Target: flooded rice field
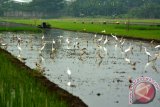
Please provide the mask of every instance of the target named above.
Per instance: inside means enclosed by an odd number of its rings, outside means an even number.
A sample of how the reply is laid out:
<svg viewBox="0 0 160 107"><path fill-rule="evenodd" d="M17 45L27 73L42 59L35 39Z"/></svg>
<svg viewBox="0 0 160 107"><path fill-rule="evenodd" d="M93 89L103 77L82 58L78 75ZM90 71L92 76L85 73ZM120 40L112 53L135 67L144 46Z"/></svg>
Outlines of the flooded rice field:
<svg viewBox="0 0 160 107"><path fill-rule="evenodd" d="M70 32L72 31L54 30L55 29L48 31L44 34L15 33L6 32L6 33L0 33L1 47L4 48L22 61L28 66L41 72L51 81L57 84L64 89L75 95L79 97L90 107L127 107L131 106L138 107L138 106L143 107L143 106L148 107L154 106L155 107L159 107L160 103L158 100L160 97L160 92L157 91L155 99L150 103L146 105L129 105L129 78L133 79L143 76L148 76L160 83L160 63L159 54L160 50L158 48L154 48L159 44L153 41L149 42L137 40L131 40L122 38L118 38L104 35L105 36L86 33ZM147 51L149 53L147 56Z"/></svg>

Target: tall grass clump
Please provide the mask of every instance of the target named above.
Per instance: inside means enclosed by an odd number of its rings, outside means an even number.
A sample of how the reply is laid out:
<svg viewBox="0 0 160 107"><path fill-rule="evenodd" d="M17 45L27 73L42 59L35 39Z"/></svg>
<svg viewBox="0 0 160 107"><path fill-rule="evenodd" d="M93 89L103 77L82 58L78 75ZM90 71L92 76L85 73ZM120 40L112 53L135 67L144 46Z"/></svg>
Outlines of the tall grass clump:
<svg viewBox="0 0 160 107"><path fill-rule="evenodd" d="M26 69L23 69L23 65L22 67L20 63L19 65L16 60L15 62L12 57L9 55L5 53L0 49L0 107L66 107L68 106L66 102L61 100L57 94L49 91L36 79L31 76L30 75ZM35 73L35 75L39 75L36 73ZM33 71L35 72L37 71Z"/></svg>

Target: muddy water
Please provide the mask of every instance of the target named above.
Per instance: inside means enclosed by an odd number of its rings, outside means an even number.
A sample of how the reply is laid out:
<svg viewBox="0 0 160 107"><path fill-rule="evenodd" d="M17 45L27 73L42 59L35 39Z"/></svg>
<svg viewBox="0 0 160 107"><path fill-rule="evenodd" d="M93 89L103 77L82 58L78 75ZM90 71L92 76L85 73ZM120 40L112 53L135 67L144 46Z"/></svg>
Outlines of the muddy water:
<svg viewBox="0 0 160 107"><path fill-rule="evenodd" d="M41 39L43 34L36 34L20 33L16 34L10 33L5 33L1 34L1 38L3 38L3 42L8 44L7 50L17 57L19 54L21 58L25 58L28 60L25 60L26 65L34 69L40 69L47 78L61 87L73 94L80 97L89 107L127 107L131 106L140 107L149 107L153 106L155 107L159 107L160 103L158 100L160 97L160 92L157 91L155 99L150 103L146 105L128 105L129 99L128 100L129 92L129 85L128 78L132 77L133 80L141 76L148 76L160 83L160 59L157 59L153 68L151 64L145 68L148 61L148 57L145 53L144 47L141 51L141 46L145 46L152 56L150 59L154 59L154 55L160 51L155 49L156 43L152 44L151 43L137 40L125 40L124 45L121 49L120 46L120 37L118 42L112 37L108 37L109 41L104 46L104 40L103 40L98 42L96 41L102 37L100 34L95 37L95 35L86 33L80 33L67 31L57 30L52 30L44 33L44 40ZM22 40L20 44L22 51L19 51L17 45L18 44L17 40L14 35L21 37ZM133 48L133 53L130 52L125 55L123 51L131 45ZM56 49L51 55L52 43L53 38L55 41L52 47ZM40 50L45 41L46 44L40 55ZM126 58L130 60L131 64L130 64L124 59ZM72 75L67 75L68 68ZM70 44L66 43L68 38L69 43ZM72 84L69 86L68 81ZM103 36L103 39L107 37ZM135 66L132 64L136 63Z"/></svg>

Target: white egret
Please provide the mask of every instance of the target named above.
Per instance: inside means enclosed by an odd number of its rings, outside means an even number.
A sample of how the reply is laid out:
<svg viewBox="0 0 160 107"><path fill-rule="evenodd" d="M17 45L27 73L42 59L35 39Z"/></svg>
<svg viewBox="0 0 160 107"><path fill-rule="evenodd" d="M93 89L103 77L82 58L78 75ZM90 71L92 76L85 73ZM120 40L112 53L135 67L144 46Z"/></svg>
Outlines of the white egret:
<svg viewBox="0 0 160 107"><path fill-rule="evenodd" d="M40 49L40 52L39 53L41 54L46 44L47 43L43 43L43 45Z"/></svg>
<svg viewBox="0 0 160 107"><path fill-rule="evenodd" d="M119 42L122 43L123 39L123 38L122 36Z"/></svg>
<svg viewBox="0 0 160 107"><path fill-rule="evenodd" d="M41 54L40 57L39 63L40 63L44 62L44 58Z"/></svg>
<svg viewBox="0 0 160 107"><path fill-rule="evenodd" d="M124 52L126 53L130 51L131 51L131 47L130 45L127 49L126 48Z"/></svg>
<svg viewBox="0 0 160 107"><path fill-rule="evenodd" d="M133 47L131 45L130 43L130 46L126 49L124 50L126 51L124 51L126 55L129 51L130 52L133 54L132 49L133 51Z"/></svg>
<svg viewBox="0 0 160 107"><path fill-rule="evenodd" d="M103 49L106 53L107 51L107 50L104 46Z"/></svg>
<svg viewBox="0 0 160 107"><path fill-rule="evenodd" d="M129 63L130 65L131 61L131 60L127 58L125 58L125 61Z"/></svg>
<svg viewBox="0 0 160 107"><path fill-rule="evenodd" d="M45 43L44 42L44 34L41 38L41 44Z"/></svg>
<svg viewBox="0 0 160 107"><path fill-rule="evenodd" d="M118 40L117 36L116 36L111 33L111 35L117 42Z"/></svg>
<svg viewBox="0 0 160 107"><path fill-rule="evenodd" d="M55 49L53 45L57 42L53 41L55 40L53 39L51 52L50 55L51 58L53 58L54 53L56 49L56 47Z"/></svg>
<svg viewBox="0 0 160 107"><path fill-rule="evenodd" d="M107 48L103 47L103 49L106 55L109 55L108 52Z"/></svg>
<svg viewBox="0 0 160 107"><path fill-rule="evenodd" d="M19 52L18 54L18 58L21 59L21 53L22 49L18 43L17 47Z"/></svg>
<svg viewBox="0 0 160 107"><path fill-rule="evenodd" d="M104 42L104 45L109 41L107 35L106 38Z"/></svg>
<svg viewBox="0 0 160 107"><path fill-rule="evenodd" d="M67 81L67 86L75 88L77 86L73 84L72 84L70 80L68 83Z"/></svg>
<svg viewBox="0 0 160 107"><path fill-rule="evenodd" d="M158 46L155 46L155 50L156 49L160 48L160 45L156 45Z"/></svg>
<svg viewBox="0 0 160 107"><path fill-rule="evenodd" d="M71 81L67 82L67 84L70 88L71 85L71 82L69 82Z"/></svg>
<svg viewBox="0 0 160 107"><path fill-rule="evenodd" d="M44 34L42 37L42 40L44 40Z"/></svg>
<svg viewBox="0 0 160 107"><path fill-rule="evenodd" d="M115 45L115 51L117 51L117 49L118 45L116 43Z"/></svg>
<svg viewBox="0 0 160 107"><path fill-rule="evenodd" d="M120 45L120 47L123 54L123 46L125 42L125 38L124 41L123 39Z"/></svg>
<svg viewBox="0 0 160 107"><path fill-rule="evenodd" d="M1 43L0 45L3 46L7 46L9 44L5 43Z"/></svg>
<svg viewBox="0 0 160 107"><path fill-rule="evenodd" d="M69 46L70 42L68 38L66 38L67 48L68 50L69 48Z"/></svg>
<svg viewBox="0 0 160 107"><path fill-rule="evenodd" d="M103 37L103 34L100 39L99 37L98 41L97 39L98 42L102 41Z"/></svg>
<svg viewBox="0 0 160 107"><path fill-rule="evenodd" d="M78 40L80 38L77 37L74 39Z"/></svg>
<svg viewBox="0 0 160 107"><path fill-rule="evenodd" d="M44 48L46 44L47 43L44 43L40 50L42 51Z"/></svg>
<svg viewBox="0 0 160 107"><path fill-rule="evenodd" d="M146 48L147 47L143 47L145 50L146 55L147 53L148 59L148 63L149 61L149 57L151 57L151 53L148 52Z"/></svg>
<svg viewBox="0 0 160 107"><path fill-rule="evenodd" d="M123 46L125 42L125 38L122 43L121 41L121 45Z"/></svg>
<svg viewBox="0 0 160 107"><path fill-rule="evenodd" d="M71 69L70 71L69 66L67 69L68 79L71 79Z"/></svg>
<svg viewBox="0 0 160 107"><path fill-rule="evenodd" d="M21 45L17 45L17 47L19 51L19 56L20 54L22 50L23 49L19 46Z"/></svg>
<svg viewBox="0 0 160 107"><path fill-rule="evenodd" d="M55 44L56 43L54 39L53 38L52 44Z"/></svg>
<svg viewBox="0 0 160 107"><path fill-rule="evenodd" d="M60 35L59 38L63 38L64 37Z"/></svg>
<svg viewBox="0 0 160 107"><path fill-rule="evenodd" d="M133 62L133 64L129 58L125 58L125 61L129 64L131 65L133 70L136 70L136 62Z"/></svg>

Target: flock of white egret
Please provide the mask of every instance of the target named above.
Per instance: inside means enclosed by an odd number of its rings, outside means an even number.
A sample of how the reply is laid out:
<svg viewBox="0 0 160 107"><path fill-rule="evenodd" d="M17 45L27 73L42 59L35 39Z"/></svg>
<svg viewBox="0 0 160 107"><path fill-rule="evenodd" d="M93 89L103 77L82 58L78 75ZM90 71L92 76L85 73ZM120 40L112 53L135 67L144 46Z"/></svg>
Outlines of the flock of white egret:
<svg viewBox="0 0 160 107"><path fill-rule="evenodd" d="M53 58L56 56L54 55L58 49L56 47L57 44L62 44L60 43L65 42L66 48L68 50L72 50L73 48L75 53L79 53L79 59L83 61L85 57L84 56L88 55L89 57L89 53L90 53L88 48L89 42L93 41L93 46L89 46L92 47L95 51L95 55L96 61L99 60L99 64L101 64L105 58L114 57L108 53L110 53L107 48L107 46L111 46L108 44L113 44L114 46L113 45L115 52L119 47L120 51L118 53L124 60L125 61L131 66L133 70L136 70L136 60L134 63L130 57L130 56L134 54L134 44L130 43L131 44L126 43L127 40L126 39L122 37L120 38L115 35L111 34L111 36L110 37L106 35L97 36L97 34L96 34L89 40L81 41L78 36L75 36L75 38L71 38L62 36L58 36L58 39L53 36L52 41L50 41L52 44L50 51L50 57ZM152 64L152 68L157 72L159 72L156 67L155 63L158 58L160 58L160 45L153 46L153 49L157 51L153 54L151 54L147 48L148 47L143 46L143 42L139 42L139 51L143 51L143 47L144 48L144 52L148 58L148 60L145 66L144 67L144 71L146 70L148 66ZM21 38L24 38L14 34L11 41L15 40L15 42L17 42L18 55L16 56L21 60L26 60L26 58L23 58L21 55L22 50L21 44L24 42L29 44L32 44L32 37L29 42L24 39ZM47 43L45 40L45 35L42 35L41 40L41 45L39 49L36 50L39 51L40 61L41 62L36 62L35 64L38 69L42 69L39 71L45 71L44 67L42 67L40 63L44 61L43 54L43 52ZM0 41L0 46L3 47L5 48L3 49L7 49L9 43L5 43L5 42L1 36ZM70 81L71 77L71 71L68 67L66 71L69 78L68 78ZM71 86L71 82L68 83L68 85ZM152 40L150 44L154 44ZM31 49L33 49L33 46L31 45ZM81 44L87 44L82 46ZM116 57L116 55L114 55L115 59ZM105 29L104 31L101 32L105 32Z"/></svg>
<svg viewBox="0 0 160 107"><path fill-rule="evenodd" d="M160 44L155 41L148 41L134 40L116 36L115 34L105 35L82 33L72 32L66 31L62 32L58 30L54 30L50 33L44 34L16 33L8 33L0 34L0 47L7 50L20 60L30 67L37 70L44 75L51 81L57 84L71 93L78 96L83 99L88 104L94 107L97 104L101 105L110 104L118 101L119 104L125 105L128 100L128 87L134 78L145 75L150 76L155 79L159 81L160 63ZM108 98L108 96L112 96L112 98Z"/></svg>

